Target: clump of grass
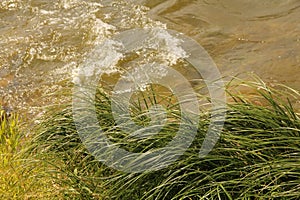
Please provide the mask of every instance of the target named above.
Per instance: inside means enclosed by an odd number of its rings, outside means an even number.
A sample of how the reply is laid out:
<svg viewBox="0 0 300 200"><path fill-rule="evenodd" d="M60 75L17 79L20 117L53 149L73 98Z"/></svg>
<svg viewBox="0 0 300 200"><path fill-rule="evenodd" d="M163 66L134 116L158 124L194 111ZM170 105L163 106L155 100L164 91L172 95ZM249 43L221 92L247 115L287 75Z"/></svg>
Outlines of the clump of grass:
<svg viewBox="0 0 300 200"><path fill-rule="evenodd" d="M239 95L232 91L235 87L230 85L227 90L231 100L228 104L227 117L220 139L214 149L204 158L199 158L199 151L209 125L209 113L202 113L196 137L189 149L176 162L164 169L133 174L113 170L94 159L85 148L77 133L73 118L71 106L67 106L58 112L47 115L34 140L35 146L33 152L39 153L40 157L54 166L52 174L56 177L55 184L59 185L66 198L83 199L165 199L169 200L212 199L300 199L300 121L299 116L293 107L290 98L299 99L300 95L297 91L286 88L280 92L271 88L260 82L247 83L239 81L238 85L248 87L251 92L251 96ZM163 127L154 140L148 139L132 139L117 127L114 121L110 106L110 97L104 92L99 92L96 98L96 105L99 122L102 126L105 133L117 144L128 150L141 152L163 146L169 140L164 140L178 130L178 121L169 119L169 124ZM140 125L147 125L149 120L145 117L143 107L138 103L132 103L134 113L131 117ZM178 107L167 107L167 111L174 119L180 117Z"/></svg>
<svg viewBox="0 0 300 200"><path fill-rule="evenodd" d="M54 184L58 186L60 194L62 194L64 199L102 199L104 193L101 189L101 176L99 176L104 168L102 170L102 164L95 160L87 151L84 147L76 131L75 125L73 121L72 111L70 107L62 108L59 113L52 113L50 118L43 120L42 126L37 129L38 133L33 139L33 145L30 149L29 152L41 161L48 163L51 167L51 171L48 170L48 175L54 179Z"/></svg>
<svg viewBox="0 0 300 200"><path fill-rule="evenodd" d="M20 125L19 115L15 113L7 114L4 110L0 110L0 199L53 199L57 193L55 188L53 187L51 179L44 179L41 177L45 170L45 163L39 162L26 154L27 149L30 145L21 127L25 124Z"/></svg>

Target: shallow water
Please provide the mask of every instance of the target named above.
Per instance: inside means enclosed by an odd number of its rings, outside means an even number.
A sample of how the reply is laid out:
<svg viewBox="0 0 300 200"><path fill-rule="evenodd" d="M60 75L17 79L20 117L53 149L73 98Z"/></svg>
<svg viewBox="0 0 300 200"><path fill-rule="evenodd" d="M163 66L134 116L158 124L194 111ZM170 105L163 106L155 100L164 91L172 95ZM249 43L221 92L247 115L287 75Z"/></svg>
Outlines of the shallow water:
<svg viewBox="0 0 300 200"><path fill-rule="evenodd" d="M299 89L300 85L299 75L300 69L300 2L296 0L282 1L277 0L273 1L261 1L255 0L249 1L227 0L212 0L180 1L169 0L167 1L149 1L148 5L151 6L151 17L168 24L168 27L182 32L194 38L202 45L206 48L224 74L234 74L245 71L254 72L261 76L267 82L277 82L284 83Z"/></svg>
<svg viewBox="0 0 300 200"><path fill-rule="evenodd" d="M249 1L227 0L174 0L114 1L104 0L100 1L60 0L49 1L43 0L2 0L0 5L0 103L18 110L26 109L29 114L36 112L36 108L58 102L63 98L62 96L54 97L50 95L64 88L66 79L71 80L74 70L87 56L94 46L101 43L105 38L109 38L118 32L134 28L151 27L166 27L183 33L199 42L209 53L224 76L233 76L240 73L253 72L257 74L267 83L283 83L300 91L300 80L298 74L300 70L300 0L272 0L253 0ZM185 75L193 77L193 71L184 71Z"/></svg>

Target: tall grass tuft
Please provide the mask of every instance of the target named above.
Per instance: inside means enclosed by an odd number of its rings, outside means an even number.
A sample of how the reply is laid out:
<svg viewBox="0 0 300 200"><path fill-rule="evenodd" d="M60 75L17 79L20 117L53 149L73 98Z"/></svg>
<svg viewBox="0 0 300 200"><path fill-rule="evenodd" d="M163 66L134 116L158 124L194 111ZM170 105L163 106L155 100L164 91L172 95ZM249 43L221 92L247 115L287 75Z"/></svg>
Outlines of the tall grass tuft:
<svg viewBox="0 0 300 200"><path fill-rule="evenodd" d="M26 125L20 122L19 115L15 113L7 114L4 110L0 110L0 199L18 199L22 200L31 199L55 199L59 197L59 193L57 193L55 188L51 179L44 179L43 177L46 167L45 163L36 160L28 154L29 140L25 135L25 129L21 128Z"/></svg>
<svg viewBox="0 0 300 200"><path fill-rule="evenodd" d="M67 105L58 112L47 114L34 139L34 147L31 152L39 155L40 159L48 163L53 167L51 172L56 184L66 199L137 199L154 200L229 199L300 199L300 118L293 106L293 98L299 100L299 92L286 87L280 90L268 87L262 82L235 82L238 88L247 87L247 91L251 91L251 95L238 94L234 91L235 85L228 86L229 101L226 120L220 139L214 149L204 158L199 158L199 151L209 125L209 113L202 113L196 137L189 149L175 162L166 168L159 170L133 174L117 171L110 168L98 161L86 150L77 133L73 118L71 105ZM99 91L96 96L96 106L99 123L103 128L104 132L112 141L128 151L143 152L164 146L174 135L178 129L179 108L176 103L165 104L169 119L158 135L148 138L132 138L117 127L110 109L111 102L108 93ZM162 97L156 98L155 93L138 99L131 104L132 112L131 116L136 123L146 126L149 124L149 119L145 112L145 108L157 103L154 99L168 99L168 97Z"/></svg>

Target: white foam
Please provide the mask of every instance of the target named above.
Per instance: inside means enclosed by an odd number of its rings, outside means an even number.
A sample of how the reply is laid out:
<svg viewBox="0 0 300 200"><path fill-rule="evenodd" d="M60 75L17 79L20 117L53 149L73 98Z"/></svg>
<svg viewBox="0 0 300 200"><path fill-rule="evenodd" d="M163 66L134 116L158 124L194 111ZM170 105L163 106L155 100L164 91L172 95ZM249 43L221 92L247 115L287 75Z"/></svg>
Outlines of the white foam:
<svg viewBox="0 0 300 200"><path fill-rule="evenodd" d="M105 23L101 20L97 18L94 23L93 32L96 36L96 38L94 42L95 45L102 43L104 39L112 35L112 32L116 30L116 27L112 25Z"/></svg>
<svg viewBox="0 0 300 200"><path fill-rule="evenodd" d="M157 63L146 58L146 60L140 63L144 68L142 77L140 76L141 70L136 70L133 66L130 72L137 83L140 90L146 89L146 85L151 81L147 74L156 74L157 78L163 79L167 75L167 71L160 65L169 66L175 64L180 58L184 58L188 56L181 46L182 41L169 34L167 30L159 28L152 28L146 30L149 32L148 37L141 47L137 47L136 49L143 49L147 51L147 49L153 49L158 51L158 55L154 56L161 62ZM88 54L87 58L79 68L73 71L73 82L77 84L81 84L92 77L98 76L103 73L108 74L118 72L116 66L119 60L123 58L126 51L123 44L111 39L104 39L106 34L111 34L110 30L115 28L99 20L96 26L95 30L99 35L95 48ZM129 78L125 74L122 78ZM147 52L144 52L146 56L147 57ZM145 64L148 60L150 63Z"/></svg>
<svg viewBox="0 0 300 200"><path fill-rule="evenodd" d="M109 74L115 72L117 72L116 65L121 58L123 58L123 54L118 51L121 47L122 49L122 44L116 41L112 40L106 40L106 41L102 43L102 45L97 46L88 56L86 60L77 68L73 70L73 82L76 84L82 84L87 80L104 73Z"/></svg>
<svg viewBox="0 0 300 200"><path fill-rule="evenodd" d="M147 47L150 48L159 50L161 57L165 64L172 65L176 63L178 59L182 58L186 58L188 55L182 47L181 48L182 41L168 33L168 31L159 27L160 28L151 28L150 32L151 34L151 39L150 37L147 43Z"/></svg>

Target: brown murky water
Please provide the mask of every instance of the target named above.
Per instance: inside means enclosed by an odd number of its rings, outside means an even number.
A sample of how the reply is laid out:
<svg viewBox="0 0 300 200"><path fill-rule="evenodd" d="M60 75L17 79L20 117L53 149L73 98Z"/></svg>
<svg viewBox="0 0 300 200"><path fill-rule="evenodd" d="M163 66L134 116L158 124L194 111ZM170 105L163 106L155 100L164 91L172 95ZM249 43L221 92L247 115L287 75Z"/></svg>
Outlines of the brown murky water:
<svg viewBox="0 0 300 200"><path fill-rule="evenodd" d="M168 24L168 27L184 33L196 39L208 51L215 61L217 65L224 74L234 75L241 72L253 72L258 74L267 82L280 82L291 86L299 90L300 88L300 80L299 76L300 70L300 1L296 0L292 0L284 1L280 0L268 1L255 0L249 1L227 0L196 0L192 1L168 0L166 1L148 1L147 5L151 7L150 16L156 19Z"/></svg>
<svg viewBox="0 0 300 200"><path fill-rule="evenodd" d="M300 91L300 81L299 77L300 65L300 0L248 0L244 1L232 0L174 0L114 1L104 0L100 1L60 0L49 1L43 0L1 0L0 6L0 102L15 109L21 110L26 108L26 112L34 113L36 108L59 101L62 96L48 97L54 92L61 90L65 84L64 80L71 79L73 70L83 61L90 50L104 38L108 38L116 32L139 27L154 27L166 25L168 29L173 29L193 38L203 46L211 56L224 76L233 76L240 73L253 72L257 74L267 83L283 83Z"/></svg>

